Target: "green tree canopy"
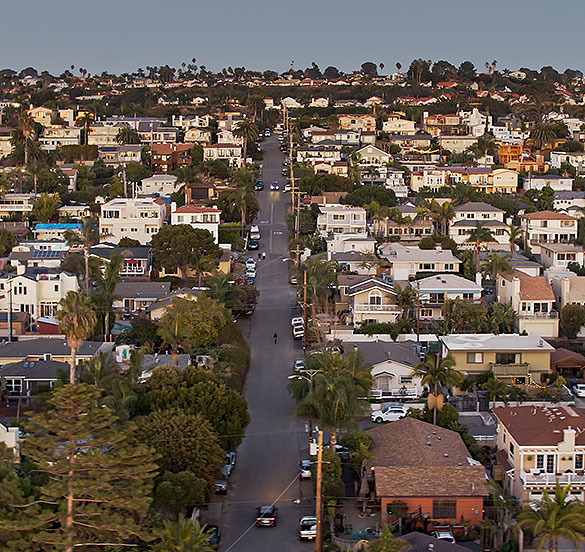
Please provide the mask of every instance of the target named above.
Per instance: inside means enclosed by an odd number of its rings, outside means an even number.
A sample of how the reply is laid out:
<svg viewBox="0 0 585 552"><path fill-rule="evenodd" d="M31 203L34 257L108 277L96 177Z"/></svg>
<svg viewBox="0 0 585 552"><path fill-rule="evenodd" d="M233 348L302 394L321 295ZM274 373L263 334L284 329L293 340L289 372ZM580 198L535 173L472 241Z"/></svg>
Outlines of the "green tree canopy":
<svg viewBox="0 0 585 552"><path fill-rule="evenodd" d="M563 331L567 336L568 338L572 339L576 338L582 326L585 325L585 307L577 304L567 304L562 309L560 315L560 324Z"/></svg>
<svg viewBox="0 0 585 552"><path fill-rule="evenodd" d="M378 202L379 205L383 206L392 207L396 206L396 197L394 191L380 186L356 186L352 192L351 192L341 200L342 203L355 206L364 207L374 201Z"/></svg>

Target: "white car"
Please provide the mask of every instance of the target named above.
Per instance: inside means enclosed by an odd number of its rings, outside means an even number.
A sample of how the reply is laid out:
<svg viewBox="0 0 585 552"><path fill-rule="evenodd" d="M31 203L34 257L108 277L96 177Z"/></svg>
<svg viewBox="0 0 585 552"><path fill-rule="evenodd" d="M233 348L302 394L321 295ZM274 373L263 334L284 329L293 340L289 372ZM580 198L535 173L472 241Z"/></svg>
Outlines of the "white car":
<svg viewBox="0 0 585 552"><path fill-rule="evenodd" d="M440 540L454 544L456 543L456 541L452 532L450 531L433 531L429 534L433 537L439 540Z"/></svg>
<svg viewBox="0 0 585 552"><path fill-rule="evenodd" d="M300 463L300 478L302 479L306 479L311 478L311 465L310 460L301 460Z"/></svg>
<svg viewBox="0 0 585 552"><path fill-rule="evenodd" d="M292 191L292 187L290 183L289 185L288 183L284 185L283 192L290 192Z"/></svg>
<svg viewBox="0 0 585 552"><path fill-rule="evenodd" d="M301 325L304 326L304 318L302 317L293 317L291 320L291 325L293 326L297 325Z"/></svg>
<svg viewBox="0 0 585 552"><path fill-rule="evenodd" d="M299 324L300 325L293 325L292 328L292 334L294 339L302 339L304 336L304 326Z"/></svg>
<svg viewBox="0 0 585 552"><path fill-rule="evenodd" d="M406 407L401 405L399 406L390 406L380 410L373 411L371 415L371 421L378 423L386 422L391 421L396 421L408 415L409 409Z"/></svg>
<svg viewBox="0 0 585 552"><path fill-rule="evenodd" d="M300 519L300 523L299 536L300 540L312 540L316 538L317 534L317 520L315 516L305 516Z"/></svg>
<svg viewBox="0 0 585 552"><path fill-rule="evenodd" d="M294 366L294 370L301 370L305 368L305 361L302 359L297 359L299 360L295 360Z"/></svg>
<svg viewBox="0 0 585 552"><path fill-rule="evenodd" d="M248 258L245 263L246 269L252 268L255 269L256 267L256 261L252 258Z"/></svg>
<svg viewBox="0 0 585 552"><path fill-rule="evenodd" d="M581 383L578 383L573 386L573 392L576 397L580 397L581 398L585 397L585 384Z"/></svg>

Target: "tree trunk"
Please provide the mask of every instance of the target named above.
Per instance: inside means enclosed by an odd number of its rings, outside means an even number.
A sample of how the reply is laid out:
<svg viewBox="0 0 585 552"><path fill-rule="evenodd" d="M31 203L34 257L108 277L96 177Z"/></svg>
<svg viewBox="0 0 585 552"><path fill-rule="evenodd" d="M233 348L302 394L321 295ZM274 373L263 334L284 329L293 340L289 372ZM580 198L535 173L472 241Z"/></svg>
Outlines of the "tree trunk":
<svg viewBox="0 0 585 552"><path fill-rule="evenodd" d="M70 384L74 384L76 383L75 379L76 355L76 347L70 347L71 351L70 360Z"/></svg>
<svg viewBox="0 0 585 552"><path fill-rule="evenodd" d="M109 309L105 312L104 317L104 341L109 341L109 321L110 313Z"/></svg>
<svg viewBox="0 0 585 552"><path fill-rule="evenodd" d="M67 488L66 507L66 515L64 527L66 535L66 545L65 552L73 552L73 518L74 492L72 487L73 473L73 466L75 458L75 454L70 454L69 459L69 464Z"/></svg>
<svg viewBox="0 0 585 552"><path fill-rule="evenodd" d="M246 164L247 152L247 138L244 138L243 151L243 166L247 165Z"/></svg>
<svg viewBox="0 0 585 552"><path fill-rule="evenodd" d="M85 273L84 277L85 283L86 294L89 294L89 263L88 265L89 257L89 247L84 245L84 257Z"/></svg>
<svg viewBox="0 0 585 552"><path fill-rule="evenodd" d="M330 444L333 451L333 449L337 443L337 439L336 430L335 428L330 428Z"/></svg>

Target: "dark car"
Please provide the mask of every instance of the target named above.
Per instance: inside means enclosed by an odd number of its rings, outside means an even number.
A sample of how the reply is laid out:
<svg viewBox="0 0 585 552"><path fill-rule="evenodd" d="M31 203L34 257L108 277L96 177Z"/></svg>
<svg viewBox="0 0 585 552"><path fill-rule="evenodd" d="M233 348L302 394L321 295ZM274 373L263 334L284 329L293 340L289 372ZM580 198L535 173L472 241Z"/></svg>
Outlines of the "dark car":
<svg viewBox="0 0 585 552"><path fill-rule="evenodd" d="M226 452L225 460L226 462L225 467L227 471L229 476L231 476L236 464L236 453L235 451L231 451L227 453Z"/></svg>
<svg viewBox="0 0 585 552"><path fill-rule="evenodd" d="M250 250L258 250L259 248L259 240L251 239L248 242L247 249Z"/></svg>
<svg viewBox="0 0 585 552"><path fill-rule="evenodd" d="M254 188L257 191L262 191L264 188L264 184L262 180L257 180L259 181L256 181Z"/></svg>
<svg viewBox="0 0 585 552"><path fill-rule="evenodd" d="M276 526L278 510L273 506L261 506L257 508L257 513L255 525L258 527L261 526L268 526L272 527Z"/></svg>
<svg viewBox="0 0 585 552"><path fill-rule="evenodd" d="M214 525L206 524L204 530L205 534L211 535L208 541L208 544L213 546L219 544L221 536L221 532L218 526Z"/></svg>
<svg viewBox="0 0 585 552"><path fill-rule="evenodd" d="M228 490L228 484L226 480L221 480L219 479L214 481L214 489L216 494L226 494Z"/></svg>

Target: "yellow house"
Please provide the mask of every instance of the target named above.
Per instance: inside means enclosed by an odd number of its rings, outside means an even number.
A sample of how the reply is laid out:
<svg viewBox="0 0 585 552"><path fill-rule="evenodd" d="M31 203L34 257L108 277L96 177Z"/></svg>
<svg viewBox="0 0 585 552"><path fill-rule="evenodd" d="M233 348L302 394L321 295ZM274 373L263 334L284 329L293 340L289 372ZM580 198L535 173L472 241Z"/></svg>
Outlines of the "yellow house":
<svg viewBox="0 0 585 552"><path fill-rule="evenodd" d="M338 115L340 129L348 130L361 131L376 132L376 120L374 116L366 114L360 115L351 114L347 115Z"/></svg>
<svg viewBox="0 0 585 552"><path fill-rule="evenodd" d="M512 334L452 334L439 337L441 343L443 356L449 354L455 359L455 368L466 376L472 377L487 372L492 371L496 377L518 385L529 385L540 384L545 375L550 372L550 355L554 348L542 338L535 336Z"/></svg>
<svg viewBox="0 0 585 552"><path fill-rule="evenodd" d="M534 406L520 406L507 408L495 408L494 413L497 420L497 464L494 471L496 480L500 480L506 489L521 502L542 500L543 490L554 491L557 480L561 485L571 484L570 494L572 498L583 500L585 488L585 409L567 406L538 407Z"/></svg>
<svg viewBox="0 0 585 552"><path fill-rule="evenodd" d="M45 127L51 126L52 121L55 114L54 110L44 107L35 107L28 110L27 112L31 117L34 121L40 124Z"/></svg>
<svg viewBox="0 0 585 552"><path fill-rule="evenodd" d="M354 325L359 326L369 323L394 323L400 313L396 303L396 294L393 286L389 283L375 277L371 277L347 288L347 296L351 311L353 315L353 321Z"/></svg>

